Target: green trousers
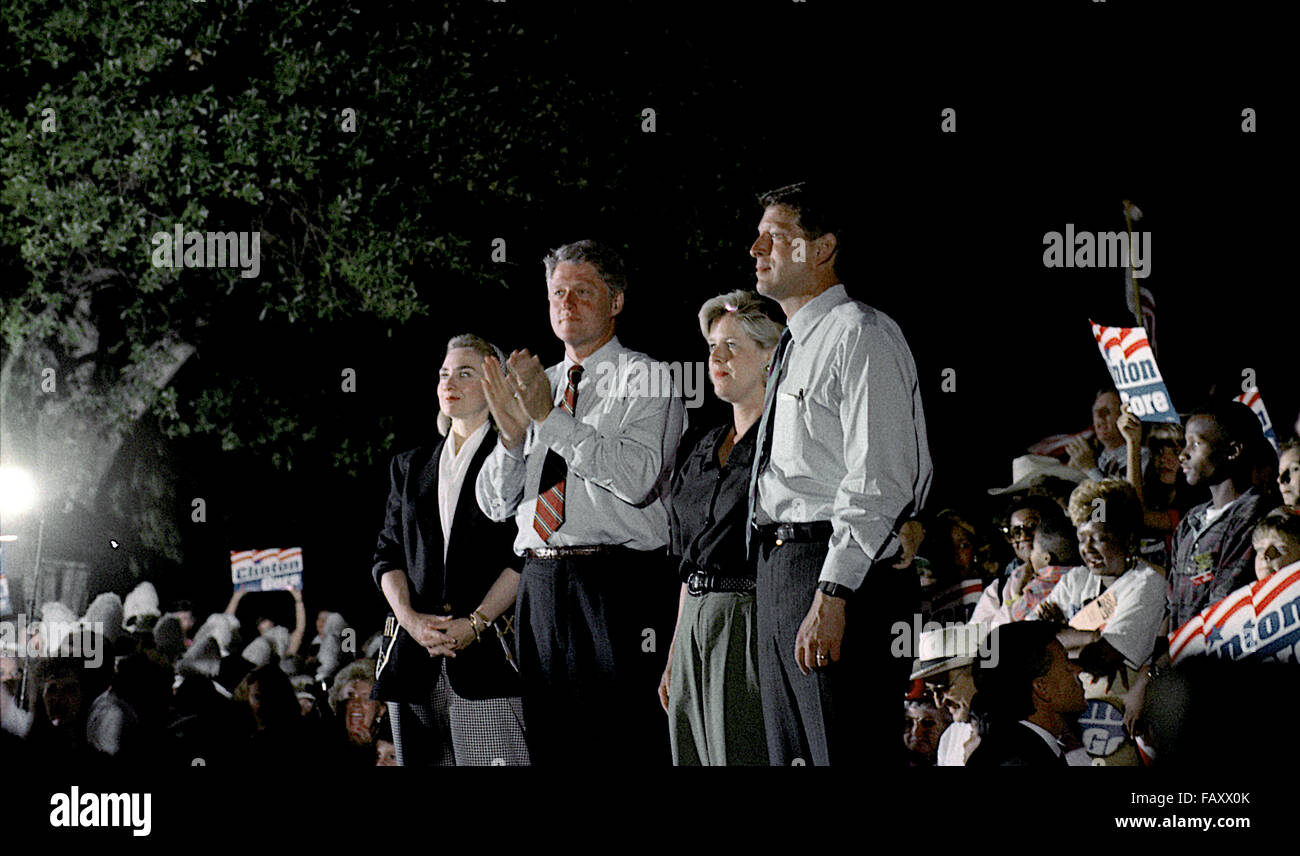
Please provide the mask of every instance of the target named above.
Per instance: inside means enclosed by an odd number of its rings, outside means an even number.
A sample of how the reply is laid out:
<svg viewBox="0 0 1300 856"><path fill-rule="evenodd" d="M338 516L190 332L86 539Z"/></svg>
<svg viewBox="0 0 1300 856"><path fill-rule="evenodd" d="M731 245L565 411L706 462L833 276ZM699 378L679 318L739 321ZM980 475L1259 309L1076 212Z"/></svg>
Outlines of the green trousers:
<svg viewBox="0 0 1300 856"><path fill-rule="evenodd" d="M683 766L716 765L768 765L768 759L759 686L755 598L753 593L708 593L701 596L685 596L674 646L669 688L669 730L674 765Z"/></svg>

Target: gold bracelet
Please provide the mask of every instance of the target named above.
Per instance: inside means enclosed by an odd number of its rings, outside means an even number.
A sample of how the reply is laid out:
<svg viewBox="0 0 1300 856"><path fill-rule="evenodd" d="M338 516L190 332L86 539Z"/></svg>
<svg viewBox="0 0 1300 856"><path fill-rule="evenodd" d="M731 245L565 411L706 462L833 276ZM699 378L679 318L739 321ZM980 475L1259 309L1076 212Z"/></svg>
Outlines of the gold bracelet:
<svg viewBox="0 0 1300 856"><path fill-rule="evenodd" d="M474 633L474 641L478 641L480 637L480 630L476 620L476 616L472 613L467 619L469 622Z"/></svg>

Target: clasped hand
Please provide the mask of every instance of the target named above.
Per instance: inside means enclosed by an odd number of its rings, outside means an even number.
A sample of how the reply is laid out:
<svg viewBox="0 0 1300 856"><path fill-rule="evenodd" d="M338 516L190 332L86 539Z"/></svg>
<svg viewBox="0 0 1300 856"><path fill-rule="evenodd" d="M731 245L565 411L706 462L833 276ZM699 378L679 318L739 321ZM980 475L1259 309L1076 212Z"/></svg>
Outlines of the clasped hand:
<svg viewBox="0 0 1300 856"><path fill-rule="evenodd" d="M402 625L416 642L426 649L431 657L442 656L456 657L455 652L467 646L474 637L473 628L468 619L457 619L447 616L413 613Z"/></svg>

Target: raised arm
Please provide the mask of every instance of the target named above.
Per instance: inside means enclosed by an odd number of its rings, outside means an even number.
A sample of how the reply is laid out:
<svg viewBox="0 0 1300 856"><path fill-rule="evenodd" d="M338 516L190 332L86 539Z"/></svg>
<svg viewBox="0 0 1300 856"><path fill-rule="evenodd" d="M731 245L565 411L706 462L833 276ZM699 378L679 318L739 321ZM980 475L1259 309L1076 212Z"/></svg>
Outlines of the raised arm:
<svg viewBox="0 0 1300 856"><path fill-rule="evenodd" d="M305 608L301 591L296 589L290 590L295 600L295 626L291 634L286 654L290 657L296 655L300 648L304 635L306 624Z"/></svg>

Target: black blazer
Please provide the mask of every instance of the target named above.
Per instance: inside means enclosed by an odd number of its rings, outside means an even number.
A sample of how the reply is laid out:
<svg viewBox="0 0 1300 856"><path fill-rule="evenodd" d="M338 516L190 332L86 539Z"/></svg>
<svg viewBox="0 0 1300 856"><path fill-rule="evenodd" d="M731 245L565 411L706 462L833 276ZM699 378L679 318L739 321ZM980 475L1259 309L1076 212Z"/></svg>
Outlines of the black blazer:
<svg viewBox="0 0 1300 856"><path fill-rule="evenodd" d="M970 767L1021 766L1044 767L1064 767L1068 765L1063 756L1057 756L1046 743L1042 736L1019 722L1001 722L993 725L973 752L966 765Z"/></svg>
<svg viewBox="0 0 1300 856"><path fill-rule="evenodd" d="M477 607L505 567L520 571L524 561L512 551L517 529L513 520L497 523L487 518L478 507L474 486L484 461L496 445L496 434L490 429L469 465L458 500L445 566L443 562L443 538L438 506L438 464L446 439L432 447L420 447L395 456L390 467L390 491L384 523L378 539L372 572L376 586L388 570L404 570L408 576L412 607L419 612L464 617ZM464 699L479 699L517 696L521 693L517 674L507 661L495 631L489 628L481 639L447 660L448 674L453 690ZM386 664L377 679L374 699L428 704L443 658L433 658L401 628Z"/></svg>

